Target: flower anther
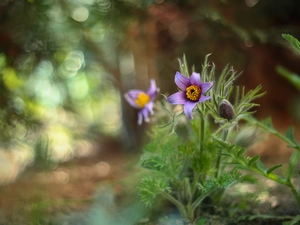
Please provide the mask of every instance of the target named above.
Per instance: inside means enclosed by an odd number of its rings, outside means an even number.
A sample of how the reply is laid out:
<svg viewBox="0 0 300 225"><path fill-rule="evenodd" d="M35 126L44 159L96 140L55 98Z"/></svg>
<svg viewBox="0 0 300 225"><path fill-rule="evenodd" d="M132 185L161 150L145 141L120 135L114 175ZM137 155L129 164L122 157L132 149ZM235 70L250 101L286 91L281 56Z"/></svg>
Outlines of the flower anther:
<svg viewBox="0 0 300 225"><path fill-rule="evenodd" d="M150 101L150 96L142 92L137 96L137 97L135 101L136 105L140 108L144 108L146 104Z"/></svg>
<svg viewBox="0 0 300 225"><path fill-rule="evenodd" d="M192 101L198 101L200 99L202 91L201 88L195 85L192 85L186 88L186 97Z"/></svg>

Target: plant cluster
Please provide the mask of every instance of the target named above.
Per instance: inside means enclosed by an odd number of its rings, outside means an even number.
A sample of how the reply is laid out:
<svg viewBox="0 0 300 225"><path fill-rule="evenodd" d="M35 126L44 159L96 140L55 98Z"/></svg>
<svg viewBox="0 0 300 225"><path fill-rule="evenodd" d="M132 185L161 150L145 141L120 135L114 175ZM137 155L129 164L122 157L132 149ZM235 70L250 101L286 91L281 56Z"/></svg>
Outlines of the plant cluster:
<svg viewBox="0 0 300 225"><path fill-rule="evenodd" d="M169 201L176 206L184 219L190 224L196 224L201 215L201 210L204 206L203 202L208 200L212 205L216 205L220 202L226 188L236 183L246 181L249 177L242 171L247 170L290 188L300 208L300 196L292 180L300 153L300 146L295 140L292 127L287 130L286 135L281 134L274 128L270 119L260 122L252 116L254 107L259 106L252 101L262 96L266 93L261 91L261 85L247 92L244 87L235 86L234 82L240 74L227 65L217 77L215 65L209 62L207 55L202 66L201 75L193 70L190 74L186 58L178 61L180 69L175 76L175 82L179 89L177 93L165 98L163 103L168 120L164 125L152 129L150 142L145 148L140 160L140 165L145 169L145 173L141 180L138 188L141 199L146 205L151 206L158 195ZM267 168L261 161L259 155L251 157L245 154L247 145L251 144L251 139L255 140L256 134L235 142L231 138L233 134L239 132L239 124L241 120L247 126L253 126L279 137L295 150L289 162L289 168L286 174L279 176L275 171L283 165L280 164ZM138 107L140 98L147 99L152 107L153 98L145 96L146 92L139 91L136 99L131 99L129 103L142 111L144 107ZM183 110L179 113L173 112L167 103L183 105ZM295 218L291 223L300 220L300 218ZM146 106L147 101L142 104ZM149 119L147 114L145 118Z"/></svg>

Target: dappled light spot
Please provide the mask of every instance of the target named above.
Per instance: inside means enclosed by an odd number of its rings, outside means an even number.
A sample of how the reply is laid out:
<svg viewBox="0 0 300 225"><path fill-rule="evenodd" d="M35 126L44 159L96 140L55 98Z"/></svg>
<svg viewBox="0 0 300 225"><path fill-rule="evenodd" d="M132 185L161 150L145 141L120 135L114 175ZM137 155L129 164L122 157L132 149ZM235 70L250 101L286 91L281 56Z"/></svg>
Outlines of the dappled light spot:
<svg viewBox="0 0 300 225"><path fill-rule="evenodd" d="M60 68L60 74L62 78L71 78L75 76L80 68L82 67L85 61L83 52L81 51L73 50L75 51L70 52L66 57Z"/></svg>
<svg viewBox="0 0 300 225"><path fill-rule="evenodd" d="M110 167L111 168L109 163L105 162L100 162L96 164L96 171L98 176L100 177L104 177L108 175L110 171Z"/></svg>
<svg viewBox="0 0 300 225"><path fill-rule="evenodd" d="M270 180L266 180L265 183L269 188L273 188L278 187L278 183L277 183L274 181Z"/></svg>
<svg viewBox="0 0 300 225"><path fill-rule="evenodd" d="M116 107L116 104L112 103L107 103L107 108L104 108L103 111L103 120L101 121L103 126L100 128L107 133L113 134L117 134L121 127L121 121L119 109L120 108Z"/></svg>
<svg viewBox="0 0 300 225"><path fill-rule="evenodd" d="M72 14L72 18L77 21L80 22L85 22L83 21L87 20L88 16L89 16L89 12L87 8L83 7L79 7L75 9Z"/></svg>
<svg viewBox="0 0 300 225"><path fill-rule="evenodd" d="M70 134L67 130L62 127L58 126L53 126L48 130L49 144L48 154L49 154L51 160L55 162L64 162L69 160L73 158L74 150L72 143L72 139Z"/></svg>
<svg viewBox="0 0 300 225"><path fill-rule="evenodd" d="M102 43L108 35L107 34L107 28L102 24L104 23L96 23L90 30L86 32L87 38L88 38L92 41L96 43Z"/></svg>
<svg viewBox="0 0 300 225"><path fill-rule="evenodd" d="M25 145L17 145L11 146L7 149L1 149L0 152L0 185L8 184L13 182L24 169L29 165L33 163L34 157L32 149L24 144Z"/></svg>
<svg viewBox="0 0 300 225"><path fill-rule="evenodd" d="M257 187L253 186L255 185L247 184L237 184L235 187L236 190L241 193L255 193L257 191Z"/></svg>
<svg viewBox="0 0 300 225"><path fill-rule="evenodd" d="M40 62L34 70L34 76L35 74L34 78L40 77L41 79L45 78L49 78L53 76L54 68L51 62L47 60L44 60Z"/></svg>
<svg viewBox="0 0 300 225"><path fill-rule="evenodd" d="M13 68L9 67L7 67L2 71L2 75L4 84L7 88L11 90L19 88L23 83L17 76L16 72Z"/></svg>
<svg viewBox="0 0 300 225"><path fill-rule="evenodd" d="M54 143L50 149L51 151L51 160L53 160L55 162L64 162L69 160L72 159L73 152L72 149L72 145L71 147L70 143L56 143L55 145Z"/></svg>
<svg viewBox="0 0 300 225"><path fill-rule="evenodd" d="M54 84L52 80L53 73L54 69L52 64L51 62L47 60L42 60L37 66L34 70L33 73L25 83L25 87L26 91L29 96L34 96L36 101L40 104L39 106L51 107L55 107L62 102L61 93L57 85Z"/></svg>
<svg viewBox="0 0 300 225"><path fill-rule="evenodd" d="M274 196L271 196L268 200L268 201L270 204L271 208L275 208L275 207L279 206L280 203L278 197Z"/></svg>
<svg viewBox="0 0 300 225"><path fill-rule="evenodd" d="M21 171L22 171L28 166L32 165L34 162L34 152L32 148L29 145L24 144L14 147L14 150L11 151L12 157L14 158L16 165L17 163L20 170Z"/></svg>
<svg viewBox="0 0 300 225"><path fill-rule="evenodd" d="M104 13L110 11L111 9L111 1L109 0L97 0L96 3L97 1L98 9L99 11Z"/></svg>
<svg viewBox="0 0 300 225"><path fill-rule="evenodd" d="M0 151L0 185L2 185L10 183L15 180L17 176L19 171L18 166L14 163L13 158L8 152L6 152Z"/></svg>
<svg viewBox="0 0 300 225"><path fill-rule="evenodd" d="M245 0L245 4L249 7L253 7L254 6L260 1L258 0Z"/></svg>
<svg viewBox="0 0 300 225"><path fill-rule="evenodd" d="M65 184L69 182L70 178L68 173L66 171L62 170L57 170L59 171L56 171L53 173L54 179L57 183L61 183Z"/></svg>
<svg viewBox="0 0 300 225"><path fill-rule="evenodd" d="M19 115L23 114L25 110L26 104L22 98L18 97L16 97L16 98L12 100L12 105L14 109L14 112Z"/></svg>
<svg viewBox="0 0 300 225"><path fill-rule="evenodd" d="M94 155L95 153L95 149L92 143L86 140L77 140L75 144L76 147L75 152L75 156L79 158L84 157L89 157Z"/></svg>
<svg viewBox="0 0 300 225"><path fill-rule="evenodd" d="M77 178L79 179L84 177L88 179L91 179L93 177L93 173L92 166L80 166L78 169L77 175L79 176Z"/></svg>
<svg viewBox="0 0 300 225"><path fill-rule="evenodd" d="M258 195L257 200L261 202L265 202L268 201L268 200L270 196L269 197L269 192L267 191L263 191L265 192L262 192Z"/></svg>
<svg viewBox="0 0 300 225"><path fill-rule="evenodd" d="M36 89L36 92L40 94L38 95L37 96L37 100L43 105L47 107L54 107L60 104L61 100L61 98L59 90L57 86L53 84L52 84L50 80L44 80L40 82L40 88Z"/></svg>
<svg viewBox="0 0 300 225"><path fill-rule="evenodd" d="M68 89L68 92L74 104L85 105L89 103L91 99L90 100L89 91L89 85L86 76L82 74L82 75L76 77L68 81L67 85Z"/></svg>
<svg viewBox="0 0 300 225"><path fill-rule="evenodd" d="M124 76L124 80L126 81L126 79L128 80L129 75L132 78L134 70L134 60L133 55L134 54L130 53L123 54L125 53L121 54L120 53L119 59L120 57L119 67L120 65L120 71L123 76ZM126 76L128 77L125 78L125 76Z"/></svg>
<svg viewBox="0 0 300 225"><path fill-rule="evenodd" d="M245 38L244 41L244 45L247 47L252 47L254 45L253 41L249 38Z"/></svg>
<svg viewBox="0 0 300 225"><path fill-rule="evenodd" d="M54 4L52 5L54 6L47 11L48 18L54 22L62 23L66 21L67 18L62 8Z"/></svg>
<svg viewBox="0 0 300 225"><path fill-rule="evenodd" d="M174 40L177 42L180 42L184 40L188 35L189 31L187 21L183 20L175 20L170 24L169 29L169 31L172 38Z"/></svg>

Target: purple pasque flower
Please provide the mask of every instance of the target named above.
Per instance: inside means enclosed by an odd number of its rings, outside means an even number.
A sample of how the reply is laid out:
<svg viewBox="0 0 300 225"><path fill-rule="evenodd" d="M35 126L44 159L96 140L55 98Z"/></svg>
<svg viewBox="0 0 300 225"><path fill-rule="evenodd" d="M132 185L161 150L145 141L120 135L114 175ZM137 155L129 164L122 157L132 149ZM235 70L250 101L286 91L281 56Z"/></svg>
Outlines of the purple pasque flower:
<svg viewBox="0 0 300 225"><path fill-rule="evenodd" d="M149 111L152 116L153 114L153 102L157 95L159 91L159 90L156 86L155 80L151 79L150 84L150 86L147 92L141 91L143 90L133 89L128 91L124 96L128 103L133 107L139 110L138 115L138 124L141 125L144 118L145 123L150 121L148 112L149 114Z"/></svg>
<svg viewBox="0 0 300 225"><path fill-rule="evenodd" d="M175 82L178 87L179 87L180 91L173 94L167 98L168 102L172 104L184 104L184 112L186 116L190 119L192 119L193 118L192 113L194 107L200 102L206 101L207 100L211 98L211 96L205 96L204 93L210 89L213 85L213 82L207 82L201 83L201 77L199 73L197 73L193 72L190 78L187 77L183 75L179 72L176 72L175 77Z"/></svg>

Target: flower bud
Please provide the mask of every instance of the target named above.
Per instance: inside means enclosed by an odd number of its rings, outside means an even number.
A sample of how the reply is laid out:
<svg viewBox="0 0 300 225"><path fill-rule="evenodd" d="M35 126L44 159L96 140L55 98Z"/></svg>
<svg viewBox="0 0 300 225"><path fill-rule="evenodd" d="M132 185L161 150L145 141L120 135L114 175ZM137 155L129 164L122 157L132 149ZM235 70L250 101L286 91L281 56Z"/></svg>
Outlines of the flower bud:
<svg viewBox="0 0 300 225"><path fill-rule="evenodd" d="M223 99L219 106L219 113L220 117L221 117L228 120L229 121L233 119L235 114L234 115L234 111L233 107L230 102L225 99Z"/></svg>
<svg viewBox="0 0 300 225"><path fill-rule="evenodd" d="M256 127L248 127L246 128L241 130L237 135L235 139L235 144L244 148L248 148L264 137L264 134Z"/></svg>

